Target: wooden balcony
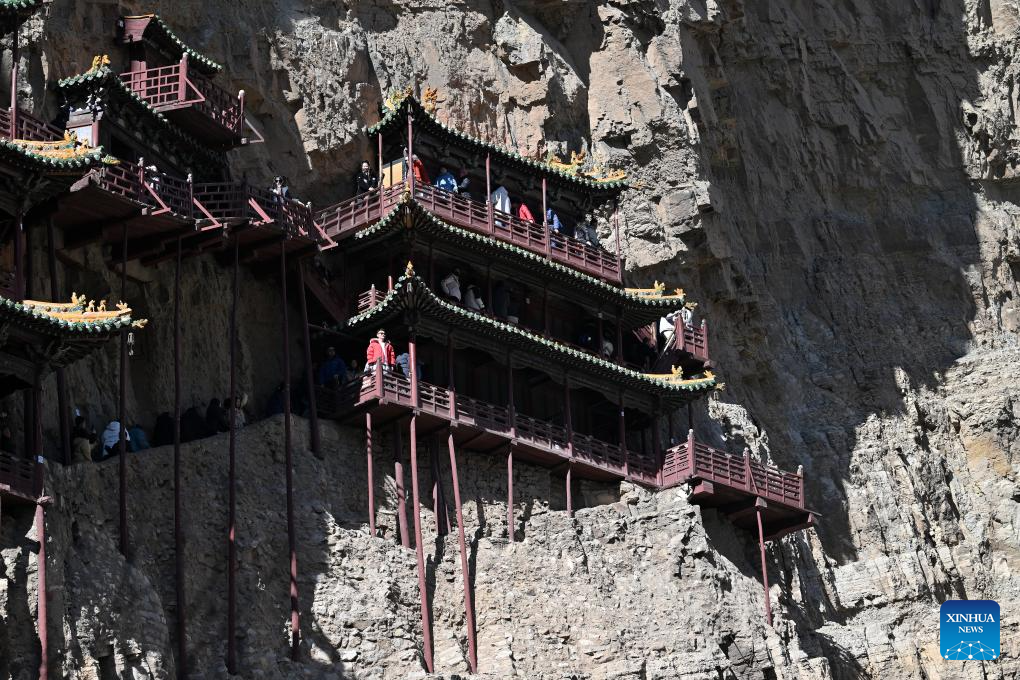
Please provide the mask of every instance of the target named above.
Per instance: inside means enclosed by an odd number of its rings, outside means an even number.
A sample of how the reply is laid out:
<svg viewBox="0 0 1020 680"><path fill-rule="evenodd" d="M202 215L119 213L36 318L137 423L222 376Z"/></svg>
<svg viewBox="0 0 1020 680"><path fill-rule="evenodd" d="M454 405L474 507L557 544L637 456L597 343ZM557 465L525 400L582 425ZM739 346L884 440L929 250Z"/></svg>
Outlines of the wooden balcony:
<svg viewBox="0 0 1020 680"><path fill-rule="evenodd" d="M491 208L488 203L473 200L426 185L415 187L414 200L429 213L455 226L509 243L612 283L622 283L622 266L621 259L606 251L589 245L571 237L553 234L541 223L527 221ZM403 185L395 185L376 192L355 197L318 212L315 217L319 227L334 240L339 240L379 221L400 203L402 194L408 189Z"/></svg>
<svg viewBox="0 0 1020 680"><path fill-rule="evenodd" d="M217 86L207 77L196 70L189 68L187 54L176 64L121 74L120 78L129 89L156 111L162 114L200 141L213 146L229 148L244 143L247 129L244 113L244 102L243 91L236 97Z"/></svg>
<svg viewBox="0 0 1020 680"><path fill-rule="evenodd" d="M685 444L668 449L665 454L663 469L663 488L686 483L693 484L692 501L705 506L718 508L739 526L752 529L755 520L754 513L756 504L765 508L766 539L773 539L813 524L813 514L805 505L803 473L789 473L753 460L748 454L736 456L698 442L691 431Z"/></svg>
<svg viewBox="0 0 1020 680"><path fill-rule="evenodd" d="M40 120L20 109L14 112L9 108L0 110L0 135L12 139L18 139L32 141L58 141L64 138L64 131Z"/></svg>
<svg viewBox="0 0 1020 680"><path fill-rule="evenodd" d="M412 396L411 382L398 371L384 371L378 363L375 370L337 390L318 388L316 403L321 416L343 420L369 410L377 423L384 423L415 411L422 417L419 433L452 426L458 446L478 451L492 451L512 444L517 458L548 467L570 464L575 474L598 480L626 479L648 486L656 486L656 465L652 459L590 436L569 432L564 426L517 413L506 407L471 398L449 389L422 382L418 384L417 404Z"/></svg>
<svg viewBox="0 0 1020 680"><path fill-rule="evenodd" d="M35 503L42 492L42 475L43 467L33 460L17 457L7 452L0 452L0 499L5 503L20 504Z"/></svg>

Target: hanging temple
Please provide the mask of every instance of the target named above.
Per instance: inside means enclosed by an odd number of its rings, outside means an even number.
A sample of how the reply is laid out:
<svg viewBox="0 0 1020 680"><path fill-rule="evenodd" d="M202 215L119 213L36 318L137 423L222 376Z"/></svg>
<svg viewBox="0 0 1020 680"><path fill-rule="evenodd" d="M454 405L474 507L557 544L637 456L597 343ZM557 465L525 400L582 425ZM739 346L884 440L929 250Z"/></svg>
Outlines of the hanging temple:
<svg viewBox="0 0 1020 680"><path fill-rule="evenodd" d="M547 467L565 479L566 513L573 515L573 485L577 479L630 482L653 490L685 486L692 502L717 509L760 543L767 621L771 621L764 543L814 526L801 471L785 471L695 437L692 405L720 387L709 351L707 321L693 322L696 305L681 288L627 288L617 209L627 177L581 151L565 162L550 153L541 161L463 133L436 118L443 101L433 87L418 100L410 87L387 96L380 119L365 130L376 150L375 164L350 198L320 209L294 199L281 178L268 189L232 179L222 152L262 141L246 110L244 93L229 94L214 79L222 67L185 44L157 14L118 19L115 38L123 54L122 71L107 54L96 56L88 70L56 83L66 107L66 126L58 129L13 105L0 113L0 166L8 179L0 188L0 208L16 225L4 248L14 252L0 292L0 334L4 396L20 393L41 408L41 380L98 349L100 341L121 338L121 372L125 371L128 333L146 326L123 301L113 306L72 293L70 302L27 300L25 214L35 206L52 206L48 226L62 233L65 250L101 241L112 245L124 294L128 261L144 267L176 260L175 299L179 306L181 258L212 254L229 267L280 268L281 304L287 306L287 278L295 279L300 289L313 451L322 447L317 422L325 417L363 430L371 475L373 433L408 429L412 467L417 465L418 432L443 433L455 481L459 454L498 455L507 458L507 539L514 542L524 523L512 496L515 465ZM48 467L70 462L65 416L59 452L46 450L37 423L23 457L0 451L0 508L34 504L41 545L45 545ZM314 385L311 335L348 353L367 351L378 359L353 379ZM432 672L431 620L422 551L416 551L425 667ZM118 542L125 554L130 541L124 440L121 435ZM40 678L48 673L45 558L40 555L38 630L41 646ZM301 633L294 538L291 534L291 655L299 658ZM0 27L14 33L39 2L0 3ZM463 577L471 671L479 669L470 577ZM422 545L421 521L399 523L402 546ZM236 615L226 633L228 670L237 673ZM459 487L453 484L462 568L467 568ZM332 318L329 326L310 327L305 289L319 314ZM177 643L178 668L186 673L187 639L181 622ZM364 519L376 537L372 476ZM406 372L390 358L394 343L407 348ZM236 400L234 342L230 342L231 404ZM230 526L228 570L237 569L234 533ZM183 479L176 455L173 492L179 500ZM176 588L182 588L186 563L177 560ZM118 400L121 423L127 396L122 378ZM175 550L182 551L185 528L175 531ZM341 269L337 276L323 264L327 255ZM232 613L237 603L233 579L228 596ZM60 390L58 406L66 417L67 396ZM286 466L295 464L287 437ZM183 341L179 323L174 322L175 343ZM286 328L281 352L290 352Z"/></svg>

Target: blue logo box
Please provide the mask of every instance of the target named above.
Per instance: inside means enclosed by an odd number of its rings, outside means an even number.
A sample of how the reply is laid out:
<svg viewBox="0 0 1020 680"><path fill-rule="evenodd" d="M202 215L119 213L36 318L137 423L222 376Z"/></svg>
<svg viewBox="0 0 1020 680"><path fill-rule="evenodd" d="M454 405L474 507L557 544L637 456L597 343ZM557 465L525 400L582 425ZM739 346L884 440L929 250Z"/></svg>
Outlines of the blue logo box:
<svg viewBox="0 0 1020 680"><path fill-rule="evenodd" d="M940 610L940 651L943 659L964 661L973 660L991 661L998 659L1000 652L1000 608L998 603L992 600L949 600L942 604Z"/></svg>

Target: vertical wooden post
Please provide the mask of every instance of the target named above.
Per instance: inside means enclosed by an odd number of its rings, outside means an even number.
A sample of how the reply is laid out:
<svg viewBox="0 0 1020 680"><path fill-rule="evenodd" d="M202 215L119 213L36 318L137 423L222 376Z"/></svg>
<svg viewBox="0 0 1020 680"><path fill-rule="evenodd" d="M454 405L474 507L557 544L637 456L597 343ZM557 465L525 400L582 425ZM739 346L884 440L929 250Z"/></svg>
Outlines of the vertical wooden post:
<svg viewBox="0 0 1020 680"><path fill-rule="evenodd" d="M773 619L770 600L770 592L768 580L764 533L763 530L762 507L756 502L756 513L760 551L761 566L765 599L765 610L766 620L769 626L773 626Z"/></svg>
<svg viewBox="0 0 1020 680"><path fill-rule="evenodd" d="M511 439L516 439L516 413L514 393L515 389L513 367L513 355L512 350L507 350L507 377L508 393L507 397L508 411L508 415Z"/></svg>
<svg viewBox="0 0 1020 680"><path fill-rule="evenodd" d="M514 496L513 487L513 444L508 444L507 457L507 504L508 538L511 543L515 542Z"/></svg>
<svg viewBox="0 0 1020 680"><path fill-rule="evenodd" d="M703 350L704 356L706 360L710 358L709 351L709 342L707 325L707 321L703 318L701 322L701 327L703 343Z"/></svg>
<svg viewBox="0 0 1020 680"><path fill-rule="evenodd" d="M477 651L475 635L475 626L472 591L472 585L467 556L464 523L459 485L458 473L454 441L452 431L448 435L448 445L452 476L452 480L458 527L458 538L463 582L467 630L469 666L472 673L477 673Z"/></svg>
<svg viewBox="0 0 1020 680"><path fill-rule="evenodd" d="M624 464L624 476L629 477L629 454L627 446L626 433L626 427L624 401L624 394L621 390L619 398L619 419L618 423L619 429L619 444L623 456Z"/></svg>
<svg viewBox="0 0 1020 680"><path fill-rule="evenodd" d="M595 345L594 350L598 356L602 357L604 331L603 312L599 310L597 318L597 337L595 341Z"/></svg>
<svg viewBox="0 0 1020 680"><path fill-rule="evenodd" d="M403 465L403 437L401 429L402 424L399 420L394 430L395 452L394 470L397 493L397 511L399 538L401 545L405 548L410 548L410 541L407 522L406 505L406 494Z"/></svg>
<svg viewBox="0 0 1020 680"><path fill-rule="evenodd" d="M10 76L10 121L9 138L13 140L18 138L17 129L18 118L17 95L17 83L20 65L19 40L19 27L16 27L12 39L12 58Z"/></svg>
<svg viewBox="0 0 1020 680"><path fill-rule="evenodd" d="M619 208L618 201L614 199L613 210L613 214L616 248L616 256L618 260L621 258L621 238L619 224ZM623 274L621 266L620 274Z"/></svg>
<svg viewBox="0 0 1020 680"><path fill-rule="evenodd" d="M616 320L616 361L618 365L623 365L624 361L623 356L623 318L622 307L618 306Z"/></svg>
<svg viewBox="0 0 1020 680"><path fill-rule="evenodd" d="M380 184L382 184L383 172L383 141L381 131L377 135L377 151L378 157L377 172ZM392 174L391 176L391 184L392 182Z"/></svg>
<svg viewBox="0 0 1020 680"><path fill-rule="evenodd" d="M437 435L431 444L430 453L430 468L433 485L433 506L437 527L437 535L444 536L448 534L450 529L449 515L442 484L441 467L439 460L439 453L442 447L441 435Z"/></svg>
<svg viewBox="0 0 1020 680"><path fill-rule="evenodd" d="M236 445L237 427L235 407L237 401L236 384L237 309L239 294L238 278L239 260L239 244L236 235L233 240L232 296L229 340L230 344L229 363L230 402L228 406L229 430L228 475L228 564L227 663L228 672L233 675L237 675L236 614L236 579L237 563L236 540Z"/></svg>
<svg viewBox="0 0 1020 680"><path fill-rule="evenodd" d="M419 392L417 364L416 341L414 329L412 329L409 337L408 346L410 377L409 375L410 385L410 393L412 408L416 411L419 406Z"/></svg>
<svg viewBox="0 0 1020 680"><path fill-rule="evenodd" d="M566 473L566 500L568 517L573 517L572 486L572 465L568 462Z"/></svg>
<svg viewBox="0 0 1020 680"><path fill-rule="evenodd" d="M543 287L542 316L543 314L543 334L545 337L549 337L549 325L550 327L549 318L548 291L548 284L544 282Z"/></svg>
<svg viewBox="0 0 1020 680"><path fill-rule="evenodd" d="M565 372L564 375L564 418L567 441L567 450L569 458L573 458L573 440L572 417L571 397L569 385L569 374Z"/></svg>
<svg viewBox="0 0 1020 680"><path fill-rule="evenodd" d="M375 520L374 487L372 425L372 414L368 410L365 417L366 427L366 450L369 520L370 536L376 537ZM377 372L377 381L379 380ZM381 380L377 384L381 384Z"/></svg>
<svg viewBox="0 0 1020 680"><path fill-rule="evenodd" d="M543 225L546 229L545 239L548 241L549 237L548 230L549 225L547 215L547 178L543 174L542 181L542 215Z"/></svg>
<svg viewBox="0 0 1020 680"><path fill-rule="evenodd" d="M413 143L413 116L408 106L407 117L407 152L408 160L407 164L408 174L408 184L412 196L414 195L415 183L413 163L414 162Z"/></svg>
<svg viewBox="0 0 1020 680"><path fill-rule="evenodd" d="M71 447L69 415L65 374L63 367L55 369L58 403L58 420L60 429L61 457L63 464L67 465L71 464ZM50 292L51 300L55 302L60 301L60 293L57 276L55 248L55 232L52 214L47 218L48 242L48 263L50 282Z"/></svg>
<svg viewBox="0 0 1020 680"><path fill-rule="evenodd" d="M428 601L424 562L424 554L422 538L417 456L416 415L413 411L410 421L410 440L413 514L415 535L415 542L420 599L422 631L423 637L423 653L427 672L432 674L434 670L432 640L431 619Z"/></svg>
<svg viewBox="0 0 1020 680"><path fill-rule="evenodd" d="M35 513L35 520L37 536L39 543L38 555L37 618L38 635L40 643L40 653L39 680L48 680L48 619L46 549L45 514L44 504L37 502Z"/></svg>
<svg viewBox="0 0 1020 680"><path fill-rule="evenodd" d="M309 324L305 286L306 270L305 262L301 261L299 265L299 300L301 307L302 331L306 370L305 375L307 386L307 396L309 409L310 433L311 451L318 456L321 452L321 443L316 401L314 373L314 368L311 351Z"/></svg>
<svg viewBox="0 0 1020 680"><path fill-rule="evenodd" d="M299 657L300 631L297 573L296 532L294 514L293 467L291 438L291 375L289 322L287 284L286 240L281 242L281 293L283 330L284 406L284 436L286 488L286 501L287 523L290 570L290 595L291 615L290 619L291 639L291 658L296 661Z"/></svg>
<svg viewBox="0 0 1020 680"><path fill-rule="evenodd" d="M179 66L178 89L178 99L181 103L187 99L187 83L188 61L188 53L185 51L182 55Z"/></svg>
<svg viewBox="0 0 1020 680"><path fill-rule="evenodd" d="M14 245L15 268L14 291L15 300L19 302L25 299L26 293L25 248L24 221L24 208L19 205L16 216L15 224Z"/></svg>
<svg viewBox="0 0 1020 680"><path fill-rule="evenodd" d="M182 463L181 448L181 362L182 358L181 335L181 286L182 236L176 238L176 250L174 292L174 469L174 528L175 550L175 583L177 614L177 678L184 680L187 676L186 607L184 568L185 534L183 524Z"/></svg>
<svg viewBox="0 0 1020 680"><path fill-rule="evenodd" d="M119 455L118 468L119 504L119 546L121 554L127 556L129 547L127 508L127 469L126 458L127 450L126 441L127 435L126 406L127 356L128 351L127 340L128 329L122 328L120 332L119 366L118 418L120 425L118 440L118 451ZM120 296L122 301L126 301L126 269L128 232L127 221L125 221L122 230L120 286ZM176 318L178 312L175 306L175 324L179 323Z"/></svg>
<svg viewBox="0 0 1020 680"><path fill-rule="evenodd" d="M486 182L487 226L490 234L494 233L494 209L492 197L491 178L491 152L487 152L485 164Z"/></svg>
<svg viewBox="0 0 1020 680"><path fill-rule="evenodd" d="M660 412L657 407L653 417L653 425L652 438L653 454L655 459L656 479L657 485L661 487L663 480L663 460L661 440L661 417Z"/></svg>

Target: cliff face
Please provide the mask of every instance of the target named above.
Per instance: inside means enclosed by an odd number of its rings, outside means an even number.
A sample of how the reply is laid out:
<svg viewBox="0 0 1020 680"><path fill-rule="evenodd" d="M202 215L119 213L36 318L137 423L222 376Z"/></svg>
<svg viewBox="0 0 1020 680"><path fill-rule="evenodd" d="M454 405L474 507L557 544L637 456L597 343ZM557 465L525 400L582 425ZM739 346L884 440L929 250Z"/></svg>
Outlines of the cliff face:
<svg viewBox="0 0 1020 680"><path fill-rule="evenodd" d="M518 149L587 147L638 183L623 200L623 242L633 283L661 280L686 288L711 322L713 350L728 390L694 415L700 434L739 450L745 443L787 469L804 465L810 503L823 514L817 531L786 538L768 550L776 628L763 626L760 580L751 538L673 492L585 488L585 508L570 522L560 510L562 481L538 469L519 472L523 543L507 545L502 461L464 455L461 466L476 587L481 672L491 678L1008 678L1019 674L1016 617L1003 623L1003 659L983 667L939 660L936 606L945 598L997 599L1006 614L1020 607L1020 311L1018 301L1016 6L999 0L900 3L521 0L517 2L181 2L122 5L129 11L159 11L184 37L227 65L226 82L244 90L268 143L232 153L234 170L259 179L286 173L296 194L323 204L342 196L354 165L370 151L361 132L387 91L408 85L439 87L441 120ZM278 422L270 421L244 433L240 582L245 677L404 677L421 673L414 554L365 534L363 441L356 430L327 428L325 460L298 453L300 584L307 665L286 662L287 574ZM168 452L160 450L132 460L135 555L130 566L117 557L113 466L53 471L57 502L50 514L51 659L70 677L170 677L175 620ZM212 439L186 450L190 670L198 678L224 675L224 440ZM56 0L32 24L22 94L44 108L56 106L41 83L79 70L107 44L117 5ZM31 631L35 562L29 517L4 518L0 586L0 677L27 677L37 654ZM427 542L435 602L437 670L450 674L467 668L456 542ZM278 377L274 346L278 325L265 301L273 282L251 281L244 319L247 388L257 393ZM165 408L170 344L156 341L147 360L164 371L149 385L136 370L131 388L142 410ZM113 353L78 368L78 384L105 410L114 403L112 373ZM168 271L159 269L133 291L149 302L155 336L168 339ZM201 296L200 276L227 278L213 263L188 269L196 324L223 329L224 307ZM186 383L196 396L224 389L208 365L216 347L214 331L187 364ZM380 479L379 496L392 513L391 479Z"/></svg>

